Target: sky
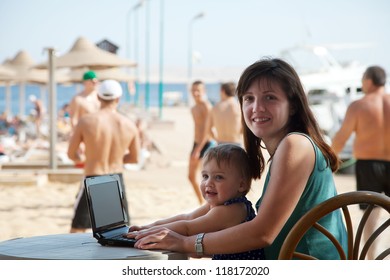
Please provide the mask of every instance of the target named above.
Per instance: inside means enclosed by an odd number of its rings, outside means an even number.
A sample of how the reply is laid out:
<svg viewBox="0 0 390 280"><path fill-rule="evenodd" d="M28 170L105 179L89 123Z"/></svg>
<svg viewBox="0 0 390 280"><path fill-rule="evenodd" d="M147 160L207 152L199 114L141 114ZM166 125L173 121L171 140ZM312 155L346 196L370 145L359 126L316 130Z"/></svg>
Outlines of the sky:
<svg viewBox="0 0 390 280"><path fill-rule="evenodd" d="M0 63L7 59L11 59L21 50L27 51L36 63L47 61L46 47L55 47L58 56L69 51L78 37L84 37L94 43L107 39L120 47L117 55L138 61L141 74L148 69L156 76L161 66L167 79L173 76L186 76L188 72L190 45L196 58L192 65L194 77L201 72L227 79L238 75L245 67L264 56L279 57L282 50L299 45L371 45L366 47L330 50L337 59L344 61L356 60L365 65L381 65L390 73L390 1L386 0L274 0L270 1L256 0L146 0L141 8L133 9L141 0L33 0L0 0ZM204 16L195 20L192 19L201 12ZM135 56L135 48L139 49L138 56Z"/></svg>

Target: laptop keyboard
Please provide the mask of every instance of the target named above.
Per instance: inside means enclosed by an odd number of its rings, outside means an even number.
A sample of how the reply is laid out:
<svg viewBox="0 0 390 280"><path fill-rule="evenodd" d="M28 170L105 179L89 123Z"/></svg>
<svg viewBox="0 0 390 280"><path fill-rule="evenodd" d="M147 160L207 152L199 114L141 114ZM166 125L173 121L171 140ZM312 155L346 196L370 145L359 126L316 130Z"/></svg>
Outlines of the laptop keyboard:
<svg viewBox="0 0 390 280"><path fill-rule="evenodd" d="M111 239L119 240L124 241L135 241L135 239L124 237L123 234L118 234L120 235L113 236Z"/></svg>

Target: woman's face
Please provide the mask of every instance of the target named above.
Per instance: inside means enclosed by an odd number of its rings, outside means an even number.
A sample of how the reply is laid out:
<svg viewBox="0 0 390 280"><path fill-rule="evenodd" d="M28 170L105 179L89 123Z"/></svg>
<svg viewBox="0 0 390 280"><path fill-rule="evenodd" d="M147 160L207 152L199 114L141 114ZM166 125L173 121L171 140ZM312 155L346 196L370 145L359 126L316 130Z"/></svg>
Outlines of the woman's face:
<svg viewBox="0 0 390 280"><path fill-rule="evenodd" d="M290 110L289 101L286 94L278 84L274 83L269 83L265 80L255 80L250 86L247 91L243 94L242 105L243 114L245 122L248 127L256 137L261 138L266 143L269 141L273 142L275 141L279 142L285 135L287 133L286 126L289 120L290 114Z"/></svg>

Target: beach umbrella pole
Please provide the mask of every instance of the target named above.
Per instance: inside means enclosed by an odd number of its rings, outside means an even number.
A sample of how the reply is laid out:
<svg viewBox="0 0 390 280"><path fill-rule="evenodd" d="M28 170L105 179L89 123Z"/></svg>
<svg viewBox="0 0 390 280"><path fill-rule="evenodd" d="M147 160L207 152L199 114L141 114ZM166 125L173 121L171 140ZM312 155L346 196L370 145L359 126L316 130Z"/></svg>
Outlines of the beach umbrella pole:
<svg viewBox="0 0 390 280"><path fill-rule="evenodd" d="M25 82L23 81L19 86L19 97L20 101L19 104L20 108L19 109L19 114L21 118L24 118L25 116Z"/></svg>
<svg viewBox="0 0 390 280"><path fill-rule="evenodd" d="M50 169L57 169L56 150L55 151L57 140L57 135L56 122L57 118L56 107L56 99L55 74L55 55L54 57L55 50L52 48L47 48L49 59L48 58L49 68L49 109L50 131L50 158L49 156L50 161L49 165Z"/></svg>
<svg viewBox="0 0 390 280"><path fill-rule="evenodd" d="M7 82L6 89L6 111L7 117L11 116L12 115L11 104L11 87L10 82Z"/></svg>

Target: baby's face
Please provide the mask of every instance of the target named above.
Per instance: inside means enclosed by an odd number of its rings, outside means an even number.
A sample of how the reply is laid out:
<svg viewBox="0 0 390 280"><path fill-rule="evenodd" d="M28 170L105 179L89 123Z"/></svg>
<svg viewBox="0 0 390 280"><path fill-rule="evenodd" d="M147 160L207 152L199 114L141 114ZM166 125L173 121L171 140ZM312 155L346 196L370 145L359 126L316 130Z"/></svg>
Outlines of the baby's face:
<svg viewBox="0 0 390 280"><path fill-rule="evenodd" d="M228 164L221 162L219 167L216 160L212 159L204 164L201 174L202 174L202 178L200 186L202 194L205 200L212 206L223 205L227 201L231 199L242 195L245 190L244 181L240 173L238 168L235 168L234 164Z"/></svg>

